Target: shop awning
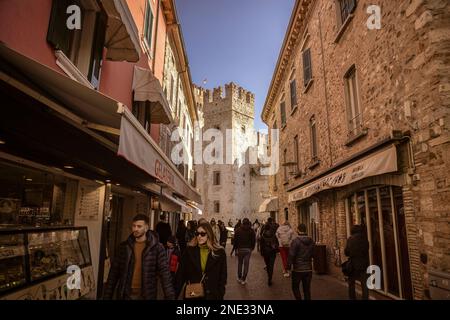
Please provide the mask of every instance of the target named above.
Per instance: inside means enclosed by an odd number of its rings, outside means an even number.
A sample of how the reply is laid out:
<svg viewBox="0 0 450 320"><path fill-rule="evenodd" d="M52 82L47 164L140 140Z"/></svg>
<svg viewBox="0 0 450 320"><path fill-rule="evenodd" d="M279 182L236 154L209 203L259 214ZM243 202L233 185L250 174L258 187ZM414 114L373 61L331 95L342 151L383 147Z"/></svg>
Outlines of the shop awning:
<svg viewBox="0 0 450 320"><path fill-rule="evenodd" d="M305 199L315 194L324 190L345 186L368 177L397 171L397 153L395 145L392 145L342 168L308 184L298 189L288 193L288 201L293 202Z"/></svg>
<svg viewBox="0 0 450 320"><path fill-rule="evenodd" d="M101 0L108 17L105 43L105 47L108 47L106 58L113 61L122 61L135 62L139 61L141 49L139 42L138 30L131 13L125 0Z"/></svg>
<svg viewBox="0 0 450 320"><path fill-rule="evenodd" d="M193 208L193 214L201 215L203 214L203 210L200 207L200 206L187 202L188 205Z"/></svg>
<svg viewBox="0 0 450 320"><path fill-rule="evenodd" d="M107 133L116 137L108 144L119 155L154 178L160 181L185 198L201 204L201 197L194 188L189 185L170 160L161 150L125 105L97 91L91 89L48 67L28 58L0 43L0 69L9 71L6 73L0 70L0 80L4 81L46 105L62 117L66 118L84 127ZM26 79L16 80L16 72L21 73L21 77ZM115 142L120 134L119 145Z"/></svg>
<svg viewBox="0 0 450 320"><path fill-rule="evenodd" d="M260 213L267 212L278 211L278 197L272 197L264 200L262 204L260 205L259 210Z"/></svg>
<svg viewBox="0 0 450 320"><path fill-rule="evenodd" d="M184 213L192 213L193 211L191 207L187 205L187 203L181 199L177 198L170 194L170 192L164 190L162 194L163 197L169 200L174 204L178 206L179 210L176 211L180 211ZM164 204L163 206L164 201L161 202L163 207L162 210L165 211L172 211L170 210L164 210Z"/></svg>
<svg viewBox="0 0 450 320"><path fill-rule="evenodd" d="M150 110L150 123L157 123L170 124L173 120L169 105L159 81L150 70L135 66L133 80L134 100L144 102L148 101L152 102Z"/></svg>

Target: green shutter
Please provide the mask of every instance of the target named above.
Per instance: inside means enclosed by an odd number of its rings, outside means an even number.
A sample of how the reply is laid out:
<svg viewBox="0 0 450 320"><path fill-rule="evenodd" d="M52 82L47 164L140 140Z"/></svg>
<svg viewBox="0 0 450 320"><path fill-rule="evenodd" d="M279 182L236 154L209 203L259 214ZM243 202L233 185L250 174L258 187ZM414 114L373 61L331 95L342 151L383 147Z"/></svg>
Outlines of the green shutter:
<svg viewBox="0 0 450 320"><path fill-rule="evenodd" d="M151 47L152 34L153 16L151 9L150 2L147 2L147 7L145 16L145 20L144 35L147 41L147 44Z"/></svg>
<svg viewBox="0 0 450 320"><path fill-rule="evenodd" d="M71 0L53 0L48 31L47 36L47 41L57 50L62 50L67 55L70 47L70 31L67 27L66 22L67 22L68 14L66 13L67 9L71 4Z"/></svg>

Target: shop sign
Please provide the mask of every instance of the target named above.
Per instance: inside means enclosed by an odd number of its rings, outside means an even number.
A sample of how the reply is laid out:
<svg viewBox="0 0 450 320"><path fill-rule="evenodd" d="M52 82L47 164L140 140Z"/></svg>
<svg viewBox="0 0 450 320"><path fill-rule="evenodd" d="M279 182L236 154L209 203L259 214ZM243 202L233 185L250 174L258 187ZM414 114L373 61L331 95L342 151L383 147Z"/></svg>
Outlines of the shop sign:
<svg viewBox="0 0 450 320"><path fill-rule="evenodd" d="M315 194L324 190L345 186L368 177L397 171L397 158L396 147L393 145L388 148L375 154L358 161L307 185L297 190L292 191L288 195L288 201L293 202L305 199Z"/></svg>

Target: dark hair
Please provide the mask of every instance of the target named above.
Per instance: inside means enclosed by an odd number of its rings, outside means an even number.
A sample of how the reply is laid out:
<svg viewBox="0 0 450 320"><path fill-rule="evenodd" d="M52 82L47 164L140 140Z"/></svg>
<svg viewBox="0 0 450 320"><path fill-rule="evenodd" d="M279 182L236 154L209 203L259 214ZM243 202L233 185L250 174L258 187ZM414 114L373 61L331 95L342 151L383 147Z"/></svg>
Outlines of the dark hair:
<svg viewBox="0 0 450 320"><path fill-rule="evenodd" d="M244 218L242 222L243 225L250 226L251 224L250 220L248 218Z"/></svg>
<svg viewBox="0 0 450 320"><path fill-rule="evenodd" d="M306 225L302 223L303 224L299 224L298 227L298 231L301 233L306 233L307 229Z"/></svg>
<svg viewBox="0 0 450 320"><path fill-rule="evenodd" d="M269 217L267 220L268 223L272 223L273 221L272 217Z"/></svg>
<svg viewBox="0 0 450 320"><path fill-rule="evenodd" d="M170 236L167 241L167 242L171 243L175 245L177 244L177 238L174 236Z"/></svg>
<svg viewBox="0 0 450 320"><path fill-rule="evenodd" d="M141 220L145 221L146 224L149 224L149 220L148 216L147 216L143 214L138 214L133 218L133 222L139 221Z"/></svg>
<svg viewBox="0 0 450 320"><path fill-rule="evenodd" d="M351 235L358 234L364 234L364 230L363 226L359 225L353 225L351 228Z"/></svg>

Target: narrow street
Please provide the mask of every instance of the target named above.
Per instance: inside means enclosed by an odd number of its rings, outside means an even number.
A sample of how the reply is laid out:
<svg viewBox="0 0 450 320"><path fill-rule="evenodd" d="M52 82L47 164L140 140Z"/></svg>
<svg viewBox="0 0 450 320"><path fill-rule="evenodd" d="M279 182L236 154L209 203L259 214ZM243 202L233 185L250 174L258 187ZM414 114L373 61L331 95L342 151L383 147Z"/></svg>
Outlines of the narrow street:
<svg viewBox="0 0 450 320"><path fill-rule="evenodd" d="M250 261L249 273L246 285L242 285L237 282L237 262L238 258L235 256L230 256L231 246L229 242L226 249L227 253L228 281L226 289L225 300L293 300L294 298L291 289L291 278L284 278L282 274L282 269L280 256L278 254L276 259L273 278L273 284L270 288L267 284L267 275L264 267L265 265L262 256L255 250L252 254ZM317 300L344 300L348 299L347 288L345 284L330 276L314 274L312 282L312 299Z"/></svg>

